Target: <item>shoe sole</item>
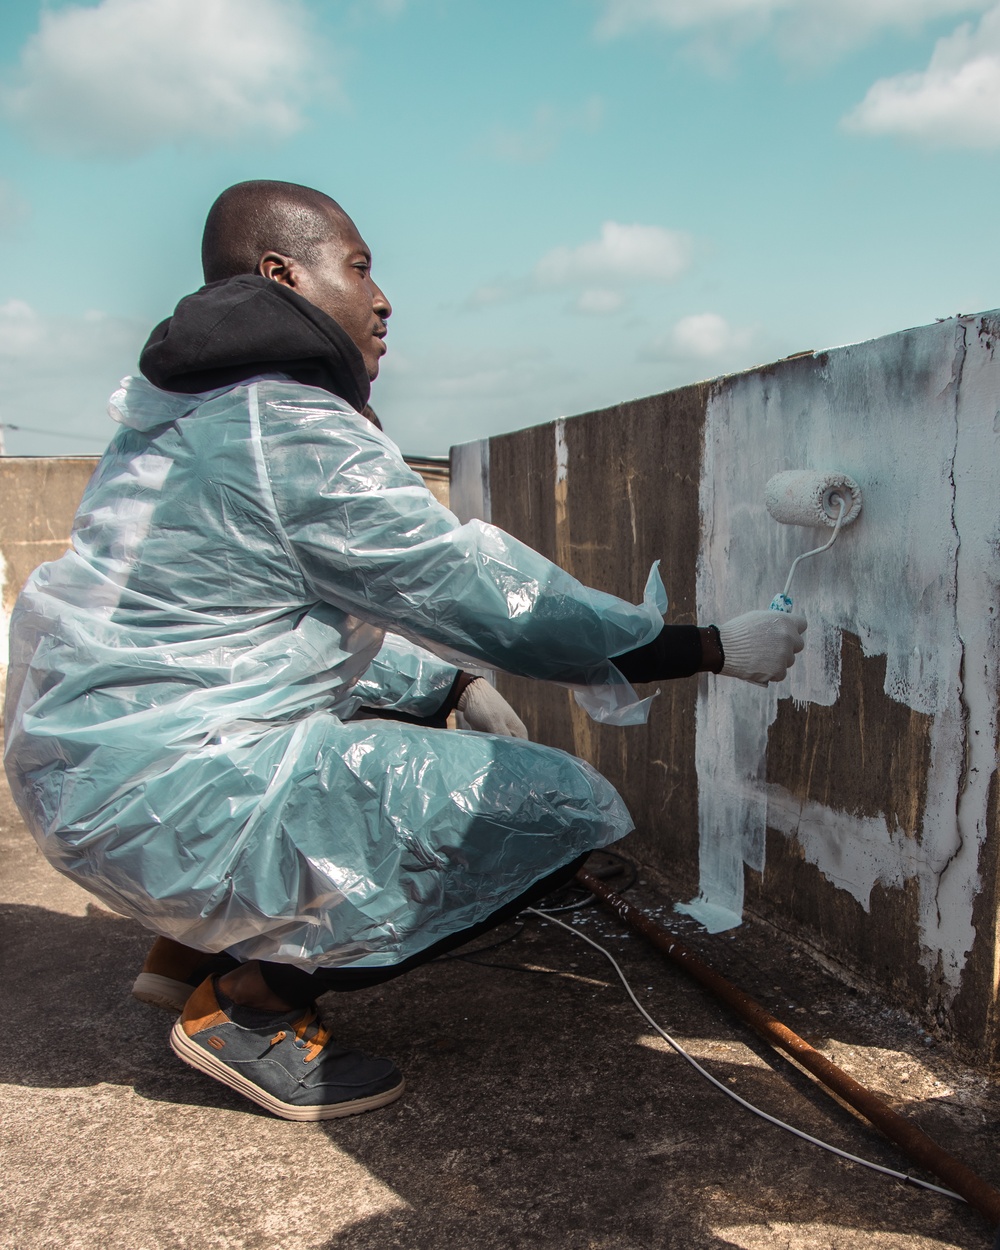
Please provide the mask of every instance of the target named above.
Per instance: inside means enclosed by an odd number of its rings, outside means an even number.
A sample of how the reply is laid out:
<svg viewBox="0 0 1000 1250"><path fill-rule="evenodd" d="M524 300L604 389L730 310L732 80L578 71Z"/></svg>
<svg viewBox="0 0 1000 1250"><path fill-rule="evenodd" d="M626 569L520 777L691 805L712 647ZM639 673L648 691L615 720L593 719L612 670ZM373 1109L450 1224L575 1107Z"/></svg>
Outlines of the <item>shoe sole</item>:
<svg viewBox="0 0 1000 1250"><path fill-rule="evenodd" d="M141 972L132 986L132 995L140 1002L169 1011L178 1012L183 1010L193 990L189 984L154 973Z"/></svg>
<svg viewBox="0 0 1000 1250"><path fill-rule="evenodd" d="M170 1033L170 1046L177 1057L190 1066L226 1085L276 1116L287 1120L308 1122L345 1117L376 1109L391 1103L400 1097L405 1089L405 1079L401 1078L397 1086L368 1097L330 1104L299 1106L287 1103L270 1094L217 1059L191 1040L178 1020Z"/></svg>

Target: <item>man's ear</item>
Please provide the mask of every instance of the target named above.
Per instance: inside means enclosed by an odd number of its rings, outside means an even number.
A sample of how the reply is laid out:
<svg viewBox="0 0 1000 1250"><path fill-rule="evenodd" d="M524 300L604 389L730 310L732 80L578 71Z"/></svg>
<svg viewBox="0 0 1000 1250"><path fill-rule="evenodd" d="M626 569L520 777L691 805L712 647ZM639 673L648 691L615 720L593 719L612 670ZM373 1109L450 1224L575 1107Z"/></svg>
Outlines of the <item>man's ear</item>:
<svg viewBox="0 0 1000 1250"><path fill-rule="evenodd" d="M293 288L299 285L298 265L294 259L274 252L268 252L261 257L258 263L258 273L263 277Z"/></svg>

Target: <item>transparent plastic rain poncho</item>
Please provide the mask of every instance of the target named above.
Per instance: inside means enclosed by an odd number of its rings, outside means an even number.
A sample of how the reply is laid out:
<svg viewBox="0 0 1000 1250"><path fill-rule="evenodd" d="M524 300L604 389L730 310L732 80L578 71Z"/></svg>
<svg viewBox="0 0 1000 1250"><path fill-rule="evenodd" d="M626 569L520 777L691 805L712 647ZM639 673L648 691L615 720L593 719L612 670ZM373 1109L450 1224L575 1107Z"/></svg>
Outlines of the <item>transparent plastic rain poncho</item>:
<svg viewBox="0 0 1000 1250"><path fill-rule="evenodd" d="M461 661L578 686L597 718L625 723L645 719L645 708L607 658L650 641L660 630L666 600L654 570L640 607L583 586L532 549L478 520L464 525L437 503L386 436L334 395L273 376L202 395L174 395L132 378L111 399L121 426L85 491L69 553L32 574L14 610L7 710L7 768L16 799L49 861L113 908L188 945L301 966L390 965L479 920L564 863L626 834L633 825L617 793L593 768L565 753L523 740L354 717L366 705L426 715L442 707Z"/></svg>

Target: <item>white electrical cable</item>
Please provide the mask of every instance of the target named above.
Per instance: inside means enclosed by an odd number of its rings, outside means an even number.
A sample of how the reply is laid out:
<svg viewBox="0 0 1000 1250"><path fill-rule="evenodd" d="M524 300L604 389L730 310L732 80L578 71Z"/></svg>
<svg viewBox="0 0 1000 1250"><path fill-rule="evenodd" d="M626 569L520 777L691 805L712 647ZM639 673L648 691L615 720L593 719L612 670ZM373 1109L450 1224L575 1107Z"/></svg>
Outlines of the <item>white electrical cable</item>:
<svg viewBox="0 0 1000 1250"><path fill-rule="evenodd" d="M755 1115L805 1141L839 1157L908 1184L920 1187L961 1202L967 1203L961 1195L945 1188L859 1157L821 1140L771 1115L742 1097L711 1074L649 1015L634 993L620 966L609 951L584 933L547 912L534 908L525 908L526 912L551 921L587 943L604 955L612 965L636 1008L664 1040L703 1077L727 1096Z"/></svg>

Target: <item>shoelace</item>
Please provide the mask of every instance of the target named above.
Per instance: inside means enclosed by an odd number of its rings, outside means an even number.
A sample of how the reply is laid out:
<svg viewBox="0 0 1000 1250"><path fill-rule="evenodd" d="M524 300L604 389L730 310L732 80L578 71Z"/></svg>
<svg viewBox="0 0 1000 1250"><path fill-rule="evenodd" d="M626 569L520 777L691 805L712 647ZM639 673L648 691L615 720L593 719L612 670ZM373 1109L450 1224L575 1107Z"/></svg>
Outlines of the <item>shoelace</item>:
<svg viewBox="0 0 1000 1250"><path fill-rule="evenodd" d="M308 1063L317 1057L331 1039L330 1031L321 1024L315 1011L308 1011L303 1017L294 1023L295 1044L305 1051L304 1062ZM273 1036L270 1042L272 1047L284 1040L288 1035L287 1030L282 1029Z"/></svg>

